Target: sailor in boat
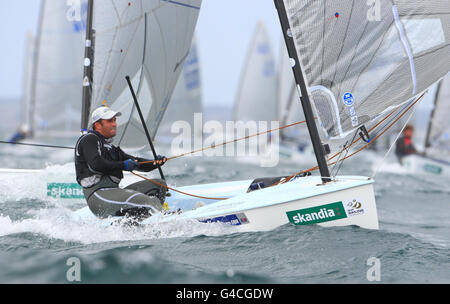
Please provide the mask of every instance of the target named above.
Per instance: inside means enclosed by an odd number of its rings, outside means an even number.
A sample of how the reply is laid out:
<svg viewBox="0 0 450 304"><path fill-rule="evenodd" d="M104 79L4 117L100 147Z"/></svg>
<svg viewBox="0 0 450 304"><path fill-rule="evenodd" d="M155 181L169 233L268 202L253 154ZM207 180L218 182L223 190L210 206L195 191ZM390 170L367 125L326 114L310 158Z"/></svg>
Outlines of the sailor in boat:
<svg viewBox="0 0 450 304"><path fill-rule="evenodd" d="M116 117L122 114L103 106L96 109L92 114L92 129L87 134L83 134L78 140L75 149L75 165L77 182L82 186L85 198L90 209L98 218L105 218L112 216L127 216L135 218L149 217L156 212L162 211L166 193L166 188L160 185L166 185L164 181L159 179L154 179L159 185L146 181L137 182L121 189L118 185L123 177L123 171L131 171L135 170L147 172L156 169L158 164L163 165L167 159L159 155L156 160L143 164L138 164L149 160L126 154L122 149L111 144L116 132Z"/></svg>
<svg viewBox="0 0 450 304"><path fill-rule="evenodd" d="M31 135L30 130L30 129L27 124L22 124L19 128L19 130L10 138L9 142L12 143L16 143L30 136Z"/></svg>
<svg viewBox="0 0 450 304"><path fill-rule="evenodd" d="M396 150L395 152L398 159L400 163L402 163L402 159L406 156L413 154L416 154L417 152L412 142L412 138L414 130L414 128L412 125L408 125L404 128L402 137L399 138L396 144Z"/></svg>

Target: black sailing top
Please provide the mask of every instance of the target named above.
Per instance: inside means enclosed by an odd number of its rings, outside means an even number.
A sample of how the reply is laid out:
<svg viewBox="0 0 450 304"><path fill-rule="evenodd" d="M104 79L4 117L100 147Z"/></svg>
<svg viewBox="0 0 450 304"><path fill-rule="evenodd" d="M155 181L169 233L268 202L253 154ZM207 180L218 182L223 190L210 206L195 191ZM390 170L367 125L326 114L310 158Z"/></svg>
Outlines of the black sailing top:
<svg viewBox="0 0 450 304"><path fill-rule="evenodd" d="M78 140L75 147L75 165L77 182L81 185L81 180L96 175L108 175L119 180L123 178L124 160L133 159L139 162L149 161L146 159L129 155L120 148L108 143L106 139L98 132L92 130L81 136ZM158 167L152 163L138 165L137 170L146 172L151 171Z"/></svg>

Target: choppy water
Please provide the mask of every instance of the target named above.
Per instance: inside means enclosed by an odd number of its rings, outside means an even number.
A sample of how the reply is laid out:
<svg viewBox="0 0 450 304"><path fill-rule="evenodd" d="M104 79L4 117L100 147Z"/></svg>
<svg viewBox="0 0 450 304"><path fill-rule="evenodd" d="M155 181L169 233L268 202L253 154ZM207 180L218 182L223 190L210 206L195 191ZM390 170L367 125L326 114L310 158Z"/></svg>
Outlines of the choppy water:
<svg viewBox="0 0 450 304"><path fill-rule="evenodd" d="M235 233L218 224L204 224L192 222L146 227L104 227L94 224L81 224L71 218L71 212L86 205L82 200L69 202L46 197L45 193L37 188L43 175L27 178L0 176L0 283L67 283L72 257L81 261L81 283L368 283L367 274L372 264L366 264L371 257L379 259L380 283L450 283L450 190L447 181L387 172L378 172L375 185L380 230L374 231L353 227L325 228L317 226L283 226L273 231L252 233ZM262 168L254 164L240 163L228 158L218 159L191 157L168 162L163 169L170 184L180 185L244 179L289 174L307 167L307 163L281 163L277 168ZM73 169L73 164L61 165L71 161L73 152L0 146L0 167L19 168L47 168L43 174L60 174ZM357 160L349 160L340 173L371 175L373 162L382 158L370 154Z"/></svg>

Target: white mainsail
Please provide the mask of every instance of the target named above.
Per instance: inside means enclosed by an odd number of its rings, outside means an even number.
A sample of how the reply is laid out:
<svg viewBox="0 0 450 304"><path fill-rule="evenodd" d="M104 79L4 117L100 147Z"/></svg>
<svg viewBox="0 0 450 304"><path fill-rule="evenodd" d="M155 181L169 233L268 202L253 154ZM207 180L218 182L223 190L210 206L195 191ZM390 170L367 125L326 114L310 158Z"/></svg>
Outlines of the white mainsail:
<svg viewBox="0 0 450 304"><path fill-rule="evenodd" d="M95 31L94 48L91 112L97 107L106 103L109 107L122 112L122 116L118 118L118 135L114 140L123 147L132 147L137 148L145 146L147 142L144 131L125 80L125 76L130 76L151 136L154 137L165 112L185 61L188 56L202 0L161 1L157 0L134 0L118 1L104 0L94 1L93 12L93 30Z"/></svg>
<svg viewBox="0 0 450 304"><path fill-rule="evenodd" d="M171 132L171 128L174 122L179 121L184 121L190 124L191 129L191 133L194 137L202 134L194 134L194 117L195 113L202 113L203 108L202 101L201 78L201 74L200 60L198 52L197 41L194 37L189 54L185 62L179 79L172 95L170 103L159 128L157 136L173 137L177 135Z"/></svg>
<svg viewBox="0 0 450 304"><path fill-rule="evenodd" d="M83 43L85 35L85 21L87 6L87 0L68 1L48 0L42 0L40 22L36 40L32 82L31 87L31 125L34 135L38 137L45 136L55 136L70 137L79 134L81 103L82 67L83 59Z"/></svg>
<svg viewBox="0 0 450 304"><path fill-rule="evenodd" d="M240 81L240 85L234 105L234 120L246 122L251 121L267 121L269 127L271 121L278 121L278 106L276 100L276 78L274 58L268 35L262 22L259 22L255 31L248 53Z"/></svg>
<svg viewBox="0 0 450 304"><path fill-rule="evenodd" d="M311 96L323 129L328 138L343 138L359 127L375 118L380 114L396 108L420 94L444 76L450 69L450 6L447 0L413 1L409 0L345 1L328 1L284 0L291 32Z"/></svg>
<svg viewBox="0 0 450 304"><path fill-rule="evenodd" d="M19 128L22 132L27 133L30 131L31 125L31 89L33 65L32 63L33 55L35 51L35 39L32 33L30 31L27 35L24 70L23 75L23 88L22 90L23 94L21 104L21 111L20 126Z"/></svg>

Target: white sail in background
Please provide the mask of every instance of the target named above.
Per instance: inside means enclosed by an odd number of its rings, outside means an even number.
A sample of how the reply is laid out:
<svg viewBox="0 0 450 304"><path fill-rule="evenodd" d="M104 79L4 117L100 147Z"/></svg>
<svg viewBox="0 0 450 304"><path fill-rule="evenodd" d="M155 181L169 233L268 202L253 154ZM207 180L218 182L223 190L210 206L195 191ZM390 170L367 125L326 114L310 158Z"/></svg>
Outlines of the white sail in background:
<svg viewBox="0 0 450 304"><path fill-rule="evenodd" d="M93 13L93 29L95 33L91 112L97 107L105 103L115 110L121 111L123 115L118 118L118 135L115 142L123 147L143 147L148 143L124 76L130 76L151 136L154 137L165 112L185 61L188 56L202 0L161 1L157 0L123 0L117 1L103 0L94 2Z"/></svg>
<svg viewBox="0 0 450 304"><path fill-rule="evenodd" d="M279 111L278 109L280 126L284 126L299 122L306 120L305 119L301 106L299 95L292 70L292 63L289 57L284 40L281 41L278 75L277 96ZM280 131L282 141L285 140L300 142L304 143L309 142L309 134L305 124L300 124L300 125L289 127Z"/></svg>
<svg viewBox="0 0 450 304"><path fill-rule="evenodd" d="M30 31L27 35L26 49L25 54L25 62L23 74L23 88L22 90L23 94L21 104L21 114L20 129L25 133L29 132L31 127L31 85L32 81L33 59L33 54L35 51L35 39L32 33Z"/></svg>
<svg viewBox="0 0 450 304"><path fill-rule="evenodd" d="M202 134L194 134L194 113L202 113L203 109L202 102L201 77L201 70L197 44L195 37L194 39L189 54L184 64L183 70L172 95L170 103L158 131L158 136L173 137L177 135L171 132L172 124L177 121L186 121L191 127L192 136L199 136Z"/></svg>
<svg viewBox="0 0 450 304"><path fill-rule="evenodd" d="M31 100L32 108L31 112L32 128L35 136L60 136L67 137L79 135L81 103L82 90L81 89L82 81L84 49L85 25L87 6L87 0L68 1L52 0L42 0L41 18L36 40L34 63L34 69L31 90Z"/></svg>
<svg viewBox="0 0 450 304"><path fill-rule="evenodd" d="M443 160L450 161L450 125L449 121L450 109L450 73L444 78L442 79L437 88L436 97L427 136L428 139L426 143L426 154Z"/></svg>
<svg viewBox="0 0 450 304"><path fill-rule="evenodd" d="M409 0L346 1L328 1L284 0L289 21L291 32L307 83L312 98L323 129L329 138L342 138L353 133L356 128L369 122L376 117L400 106L427 89L450 71L450 6L448 0L413 1Z"/></svg>
<svg viewBox="0 0 450 304"><path fill-rule="evenodd" d="M265 28L261 22L259 22L253 37L246 60L240 81L240 85L234 107L234 120L246 122L249 121L267 121L269 127L271 121L278 121L278 107L276 99L276 77L273 54L269 39Z"/></svg>

